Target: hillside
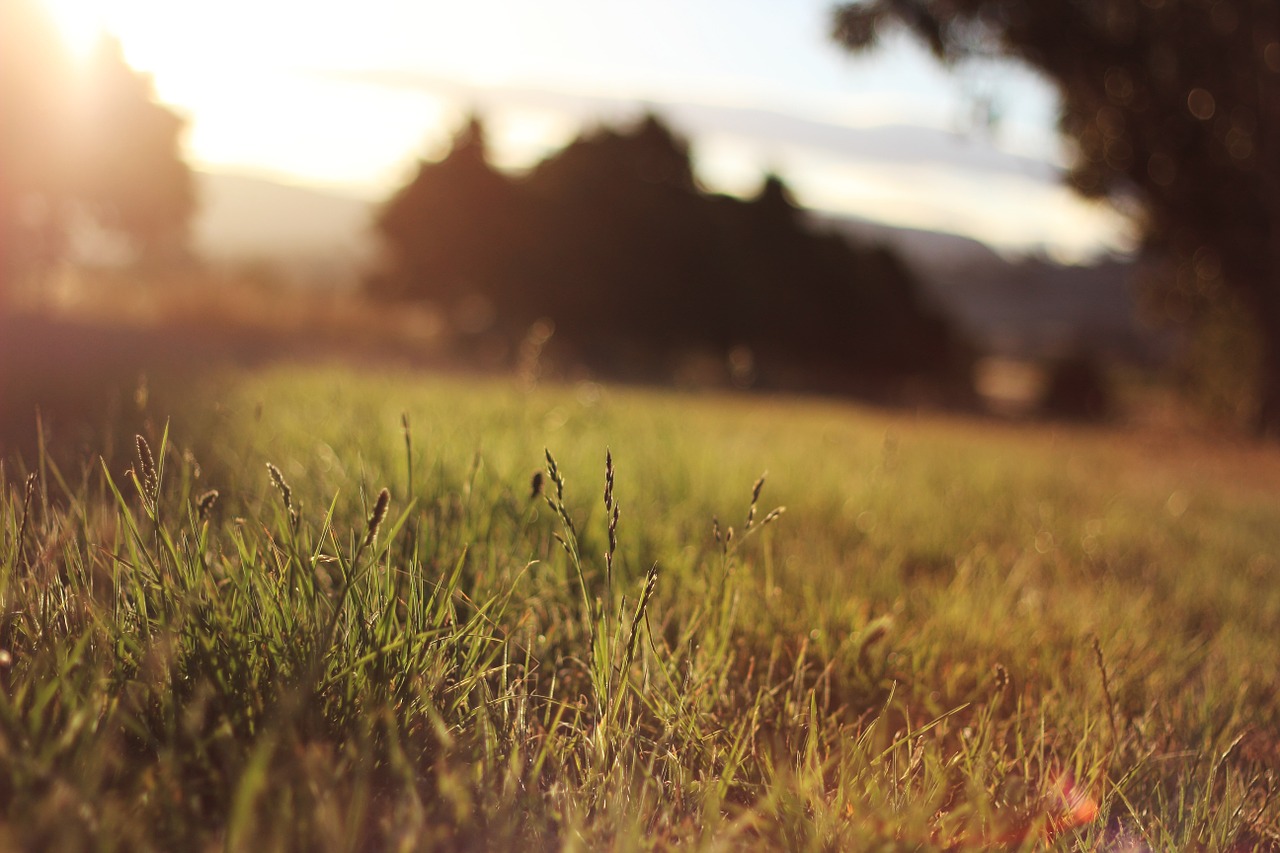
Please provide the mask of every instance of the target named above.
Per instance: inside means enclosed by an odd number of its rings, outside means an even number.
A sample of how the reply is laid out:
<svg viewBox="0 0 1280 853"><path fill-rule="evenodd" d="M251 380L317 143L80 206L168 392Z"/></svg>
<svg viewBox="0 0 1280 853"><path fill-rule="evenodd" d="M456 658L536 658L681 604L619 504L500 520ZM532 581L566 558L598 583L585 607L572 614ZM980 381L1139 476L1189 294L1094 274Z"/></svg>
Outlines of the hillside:
<svg viewBox="0 0 1280 853"><path fill-rule="evenodd" d="M1117 358L1144 361L1158 360L1167 350L1168 342L1142 323L1133 282L1133 264L1126 258L1106 258L1089 265L1059 264L1042 257L1014 258L1003 256L979 241L957 235L891 226L850 217L819 217L826 226L853 239L882 243L897 251L922 282L930 295L985 349L993 354L1029 358L1054 358L1083 348Z"/></svg>
<svg viewBox="0 0 1280 853"><path fill-rule="evenodd" d="M333 192L282 184L261 178L229 173L201 172L196 175L201 206L194 225L194 247L202 257L215 262L249 263L274 266L303 283L322 286L351 286L374 253L374 242L369 230L371 203L356 197Z"/></svg>

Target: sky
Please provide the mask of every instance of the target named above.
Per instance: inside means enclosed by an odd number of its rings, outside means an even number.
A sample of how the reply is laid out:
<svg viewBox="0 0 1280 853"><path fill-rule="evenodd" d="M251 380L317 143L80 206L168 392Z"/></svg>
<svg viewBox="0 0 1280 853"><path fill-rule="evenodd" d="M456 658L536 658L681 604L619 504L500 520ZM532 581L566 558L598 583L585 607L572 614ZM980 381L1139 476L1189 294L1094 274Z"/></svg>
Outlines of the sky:
<svg viewBox="0 0 1280 853"><path fill-rule="evenodd" d="M1008 252L1041 250L1066 261L1128 246L1128 230L1117 214L1075 198L1057 179L1065 153L1053 129L1057 101L1048 83L1013 65L987 64L949 73L904 35L888 33L874 55L850 56L828 38L833 0L543 0L537 4L512 0L362 0L360 4L327 0L44 0L74 49L87 53L103 29L119 37L129 64L151 75L159 99L188 119L187 156L197 168L251 174L380 200L410 178L419 159L440 156L469 109L485 116L496 161L504 168L525 169L569 141L584 125L624 120L644 109L655 109L690 139L699 177L710 190L750 195L768 170L781 174L806 206L900 225L965 234ZM998 121L975 120L975 105L990 103Z"/></svg>

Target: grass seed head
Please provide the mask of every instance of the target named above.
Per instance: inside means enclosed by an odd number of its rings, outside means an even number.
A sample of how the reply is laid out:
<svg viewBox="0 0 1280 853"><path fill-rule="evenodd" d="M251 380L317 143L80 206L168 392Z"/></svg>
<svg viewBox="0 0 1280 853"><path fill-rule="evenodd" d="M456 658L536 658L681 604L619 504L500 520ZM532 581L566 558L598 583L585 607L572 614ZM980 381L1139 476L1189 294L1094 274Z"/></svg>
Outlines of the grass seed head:
<svg viewBox="0 0 1280 853"><path fill-rule="evenodd" d="M658 577L658 568L656 562L648 571L645 584L631 622L628 640L624 655L623 671L628 669L633 658L638 642L640 625L646 614L647 610L655 591Z"/></svg>
<svg viewBox="0 0 1280 853"><path fill-rule="evenodd" d="M607 513L613 506L614 475L615 473L611 452L607 447L606 452L606 472L604 498L605 507Z"/></svg>
<svg viewBox="0 0 1280 853"><path fill-rule="evenodd" d="M993 685L996 693L1001 693L1008 688L1010 681L1010 677L1007 668L1002 664L997 662L994 666L993 671Z"/></svg>
<svg viewBox="0 0 1280 853"><path fill-rule="evenodd" d="M750 530L752 526L757 509L757 505L767 474L767 472L759 477L753 485L751 501L744 530Z"/></svg>
<svg viewBox="0 0 1280 853"><path fill-rule="evenodd" d="M385 487L379 492L372 511L367 521L366 534L364 541L364 547L371 545L375 539L388 511L390 496L389 490Z"/></svg>
<svg viewBox="0 0 1280 853"><path fill-rule="evenodd" d="M273 483L279 491L293 527L297 529L300 519L299 514L292 501L292 491L279 468L271 462L267 462L266 465Z"/></svg>
<svg viewBox="0 0 1280 853"><path fill-rule="evenodd" d="M558 504L563 501L564 479L552 454L549 449L545 449L545 455L547 466L547 474L556 487L556 500Z"/></svg>
<svg viewBox="0 0 1280 853"><path fill-rule="evenodd" d="M615 470L610 449L606 449L606 477L604 495L604 503L608 528L608 535L609 543L606 558L607 564L612 568L613 556L617 548L617 528L619 516L619 509L614 497Z"/></svg>
<svg viewBox="0 0 1280 853"><path fill-rule="evenodd" d="M610 560L617 549L618 540L617 537L617 530L620 510L616 502L612 508L612 512L609 519L608 531L609 541L609 552Z"/></svg>
<svg viewBox="0 0 1280 853"><path fill-rule="evenodd" d="M284 503L287 508L292 508L292 491L290 487L279 468L271 462L267 462L266 465L273 483L281 493Z"/></svg>
<svg viewBox="0 0 1280 853"><path fill-rule="evenodd" d="M26 477L22 517L16 542L17 554L22 555L25 544L25 540L30 518L30 511L35 491L37 476L36 472L32 472Z"/></svg>
<svg viewBox="0 0 1280 853"><path fill-rule="evenodd" d="M534 473L531 480L530 500L533 500L542 494L544 478L543 473L540 469Z"/></svg>
<svg viewBox="0 0 1280 853"><path fill-rule="evenodd" d="M158 477L156 464L148 442L141 434L136 434L135 439L142 485L147 495L154 498L158 491Z"/></svg>
<svg viewBox="0 0 1280 853"><path fill-rule="evenodd" d="M553 538L559 543L566 553L572 556L572 550L564 537L558 533L553 533Z"/></svg>
<svg viewBox="0 0 1280 853"><path fill-rule="evenodd" d="M213 507L216 503L220 493L215 489L210 489L198 497L197 504L198 517L202 520L206 520L210 515Z"/></svg>

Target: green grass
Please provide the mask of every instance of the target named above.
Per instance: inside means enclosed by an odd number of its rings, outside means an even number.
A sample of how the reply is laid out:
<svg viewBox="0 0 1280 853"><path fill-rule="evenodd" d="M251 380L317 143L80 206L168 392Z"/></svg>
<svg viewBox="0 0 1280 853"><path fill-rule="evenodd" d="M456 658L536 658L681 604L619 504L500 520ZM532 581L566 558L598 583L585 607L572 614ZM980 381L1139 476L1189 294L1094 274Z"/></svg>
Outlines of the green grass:
<svg viewBox="0 0 1280 853"><path fill-rule="evenodd" d="M523 392L504 382L294 368L227 379L190 392L182 408L154 411L142 446L78 466L49 455L7 462L0 484L0 849L712 849L716 850L1117 849L1137 841L1155 850L1275 849L1279 839L1280 704L1273 695L1280 669L1280 455L1168 434L1020 426L889 413L824 401L676 395L579 385ZM1070 816L1065 793L1089 796L1099 814Z"/></svg>

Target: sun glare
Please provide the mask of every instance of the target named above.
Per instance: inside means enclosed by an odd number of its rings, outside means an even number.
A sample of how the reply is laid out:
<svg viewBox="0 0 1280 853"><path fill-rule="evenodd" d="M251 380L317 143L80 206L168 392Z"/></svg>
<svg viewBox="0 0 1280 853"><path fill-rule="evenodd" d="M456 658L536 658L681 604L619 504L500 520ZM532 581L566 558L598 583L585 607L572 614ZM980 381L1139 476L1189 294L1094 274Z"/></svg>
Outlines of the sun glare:
<svg viewBox="0 0 1280 853"><path fill-rule="evenodd" d="M47 12L61 36L67 49L75 60L82 61L86 59L100 39L109 27L101 13L101 4L90 0L43 0Z"/></svg>
<svg viewBox="0 0 1280 853"><path fill-rule="evenodd" d="M235 168L365 191L399 178L406 160L426 142L440 136L450 112L428 93L386 91L321 80L316 71L377 66L407 38L395 24L393 6L375 3L358 10L345 4L305 2L301 0L229 0L215 5L155 0L42 0L73 55L85 59L105 33L119 40L127 63L151 77L158 99L180 113L188 122L186 143L190 160L198 167Z"/></svg>
<svg viewBox="0 0 1280 853"><path fill-rule="evenodd" d="M684 65L698 45L677 50L610 5L590 6L577 0L552 0L549 10L513 3L424 3L417 0L366 0L360 5L322 0L225 0L216 4L177 0L34 0L44 4L73 56L86 59L105 32L118 39L128 64L151 77L157 98L186 119L186 156L198 169L230 169L381 196L405 178L417 158L440 149L467 110L484 107L496 164L523 169L571 139L580 122L600 119L591 109L654 97L677 105L698 103L705 86L710 102L757 109L748 89L716 88L732 70L706 58L705 66ZM1086 208L1067 194L1012 180L995 188L970 175L929 174L920 163L885 169L825 151L801 151L727 129L705 131L694 142L698 168L707 185L719 191L754 193L764 169L779 169L805 202L833 211L869 213L898 224L955 231L1002 245L1050 244L1076 255L1125 242L1113 217ZM858 103L858 125L890 120L924 124L948 78L932 66L916 68L916 87L905 93L891 85L902 69L891 63L888 71L863 60L874 88L854 98L842 91L837 103ZM379 87L357 79L365 71L385 72L391 84ZM848 116L833 114L818 120L843 127ZM828 106L830 91L809 101ZM943 189L954 195L949 205L939 202ZM968 199L958 214L954 198ZM1027 218L1027 204L1039 212Z"/></svg>

